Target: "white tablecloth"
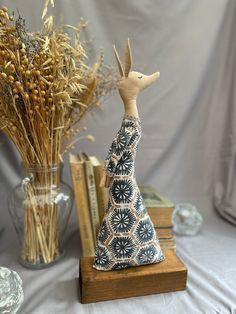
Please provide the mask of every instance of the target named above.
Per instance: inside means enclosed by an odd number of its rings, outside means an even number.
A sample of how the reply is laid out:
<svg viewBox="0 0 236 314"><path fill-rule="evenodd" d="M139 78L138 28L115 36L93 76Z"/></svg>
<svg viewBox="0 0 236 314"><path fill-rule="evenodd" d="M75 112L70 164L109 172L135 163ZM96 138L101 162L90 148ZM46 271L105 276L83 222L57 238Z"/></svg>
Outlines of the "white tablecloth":
<svg viewBox="0 0 236 314"><path fill-rule="evenodd" d="M79 257L80 253L78 232L74 230L69 237L66 256L56 265L48 269L35 271L27 270L17 263L17 257L18 243L13 230L9 226L0 239L0 265L8 266L19 273L23 281L25 300L18 314L111 314L124 314L128 313L139 314L179 314L216 313L223 314L236 313L236 253L235 228L219 218L210 206L209 201L202 199L195 199L195 203L205 218L201 232L196 237L176 236L177 248L177 253L188 267L188 276L187 287L185 291L139 297L81 305L78 298Z"/></svg>

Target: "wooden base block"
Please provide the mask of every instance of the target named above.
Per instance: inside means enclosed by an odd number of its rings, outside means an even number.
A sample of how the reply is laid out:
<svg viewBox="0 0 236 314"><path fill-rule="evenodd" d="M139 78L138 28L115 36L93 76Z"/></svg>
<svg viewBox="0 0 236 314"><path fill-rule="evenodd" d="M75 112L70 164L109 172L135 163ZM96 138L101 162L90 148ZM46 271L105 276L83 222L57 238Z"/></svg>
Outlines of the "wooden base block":
<svg viewBox="0 0 236 314"><path fill-rule="evenodd" d="M94 258L92 257L84 257L80 259L80 270L79 283L81 303L89 303L101 301L132 297L166 292L182 290L186 289L187 275L187 268L175 253L171 250L167 250L164 252L165 260L157 264L152 264L128 268L120 270L106 271L100 271L93 268L92 266Z"/></svg>

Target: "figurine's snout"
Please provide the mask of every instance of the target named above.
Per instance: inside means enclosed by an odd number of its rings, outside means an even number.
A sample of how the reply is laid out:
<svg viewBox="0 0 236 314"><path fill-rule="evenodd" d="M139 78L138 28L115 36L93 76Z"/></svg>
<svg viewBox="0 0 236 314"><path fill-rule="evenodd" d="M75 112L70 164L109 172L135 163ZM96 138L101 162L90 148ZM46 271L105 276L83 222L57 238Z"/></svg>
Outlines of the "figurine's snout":
<svg viewBox="0 0 236 314"><path fill-rule="evenodd" d="M160 72L156 72L152 74L147 76L146 77L145 83L146 83L144 87L142 88L145 88L149 86L154 82L160 77Z"/></svg>
<svg viewBox="0 0 236 314"><path fill-rule="evenodd" d="M156 72L152 74L151 77L153 78L153 82L159 78L160 76L160 72Z"/></svg>

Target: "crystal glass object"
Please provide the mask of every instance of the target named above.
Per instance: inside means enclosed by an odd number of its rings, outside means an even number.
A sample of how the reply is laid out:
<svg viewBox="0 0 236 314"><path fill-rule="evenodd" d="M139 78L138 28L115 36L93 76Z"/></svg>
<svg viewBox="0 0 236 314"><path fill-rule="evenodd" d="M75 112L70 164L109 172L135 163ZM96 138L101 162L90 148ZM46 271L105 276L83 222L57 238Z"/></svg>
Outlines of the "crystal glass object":
<svg viewBox="0 0 236 314"><path fill-rule="evenodd" d="M172 221L174 226L173 229L176 234L185 235L193 235L197 234L201 227L203 219L202 217L195 206L191 204L186 203L176 204L172 217Z"/></svg>
<svg viewBox="0 0 236 314"><path fill-rule="evenodd" d="M0 267L0 313L9 314L16 314L23 301L24 298L22 286L22 281L18 274L16 272L4 267Z"/></svg>
<svg viewBox="0 0 236 314"><path fill-rule="evenodd" d="M20 262L23 266L34 269L38 269L50 266L59 260L64 253L64 238L65 232L71 212L73 200L73 195L71 187L61 180L61 172L62 164L50 166L32 165L24 165L24 177L21 183L16 186L9 197L9 210L13 220L14 225L19 237L21 244Z"/></svg>

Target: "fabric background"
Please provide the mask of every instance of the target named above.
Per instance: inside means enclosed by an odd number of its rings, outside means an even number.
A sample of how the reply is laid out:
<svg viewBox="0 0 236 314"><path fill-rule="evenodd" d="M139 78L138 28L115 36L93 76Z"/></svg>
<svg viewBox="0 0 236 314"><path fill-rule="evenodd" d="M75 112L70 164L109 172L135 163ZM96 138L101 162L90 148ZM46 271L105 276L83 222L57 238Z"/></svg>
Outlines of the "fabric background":
<svg viewBox="0 0 236 314"><path fill-rule="evenodd" d="M220 218L212 207L212 198L216 182L220 181L225 184L235 141L236 113L235 109L236 47L236 0L230 0L171 0L110 1L100 0L57 0L54 12L58 22L63 15L65 23L75 24L81 15L90 22L85 34L85 38L93 38L91 45L91 57L93 61L101 46L105 51L105 62L116 65L112 49L114 42L122 57L126 40L130 36L133 55L134 69L149 74L156 71L161 71L161 77L156 83L140 94L138 104L143 133L136 159L137 182L154 185L174 202L191 202L196 205L204 218L203 230L195 237L177 237L177 252L187 265L189 272L187 291L164 294L86 305L81 305L77 299L77 282L80 251L76 219L73 213L68 234L68 253L62 262L48 270L30 271L23 268L17 263L18 242L10 220L6 206L7 194L20 180L20 159L16 150L4 135L0 133L0 221L6 228L0 239L0 264L17 270L23 279L25 294L25 301L20 312L25 314L84 313L160 313L236 313L236 258L235 227ZM86 122L89 132L96 136L96 143L79 142L74 151L85 151L105 158L109 146L120 125L123 114L123 105L116 91L104 104L104 111L88 118ZM35 30L39 29L43 0L0 1L13 9L18 8L26 19L29 29ZM65 181L71 183L68 162L66 158L64 170Z"/></svg>

